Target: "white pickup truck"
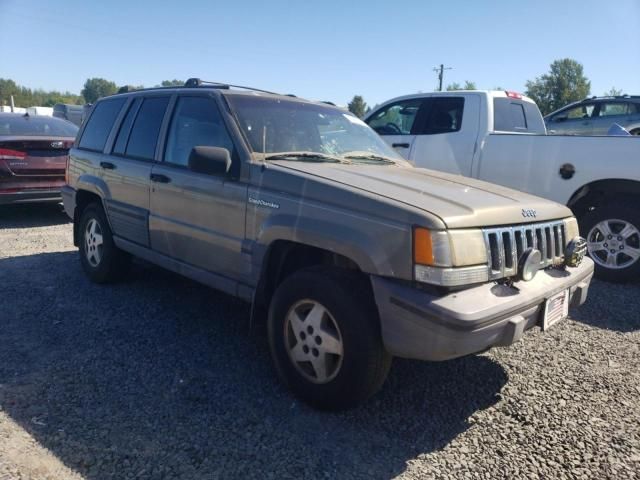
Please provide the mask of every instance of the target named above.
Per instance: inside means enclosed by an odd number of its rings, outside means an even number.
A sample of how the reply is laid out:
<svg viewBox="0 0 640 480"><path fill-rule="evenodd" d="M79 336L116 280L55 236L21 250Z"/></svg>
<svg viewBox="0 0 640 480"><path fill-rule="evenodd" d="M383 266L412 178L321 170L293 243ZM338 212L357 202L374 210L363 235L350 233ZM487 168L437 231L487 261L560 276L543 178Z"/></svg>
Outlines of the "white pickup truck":
<svg viewBox="0 0 640 480"><path fill-rule="evenodd" d="M364 120L394 148L414 165L485 180L551 199L570 207L579 220L581 231L587 240L589 253L596 265L596 275L603 279L620 282L640 278L640 136L622 137L548 135L540 111L532 100L517 93L501 91L454 91L416 94L395 98L375 107ZM536 212L529 212L534 220Z"/></svg>

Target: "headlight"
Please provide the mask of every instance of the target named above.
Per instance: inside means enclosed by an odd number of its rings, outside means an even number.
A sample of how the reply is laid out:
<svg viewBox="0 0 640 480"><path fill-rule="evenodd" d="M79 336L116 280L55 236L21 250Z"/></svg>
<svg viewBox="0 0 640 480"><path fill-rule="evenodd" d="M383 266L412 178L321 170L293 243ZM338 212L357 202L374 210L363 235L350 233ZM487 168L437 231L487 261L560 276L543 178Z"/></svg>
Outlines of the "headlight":
<svg viewBox="0 0 640 480"><path fill-rule="evenodd" d="M414 231L413 253L415 279L419 281L447 286L453 286L488 281L487 252L484 237L481 230L477 229L439 231L416 227Z"/></svg>
<svg viewBox="0 0 640 480"><path fill-rule="evenodd" d="M577 221L575 217L572 217L564 219L565 235L565 248L571 240L579 236L579 230Z"/></svg>

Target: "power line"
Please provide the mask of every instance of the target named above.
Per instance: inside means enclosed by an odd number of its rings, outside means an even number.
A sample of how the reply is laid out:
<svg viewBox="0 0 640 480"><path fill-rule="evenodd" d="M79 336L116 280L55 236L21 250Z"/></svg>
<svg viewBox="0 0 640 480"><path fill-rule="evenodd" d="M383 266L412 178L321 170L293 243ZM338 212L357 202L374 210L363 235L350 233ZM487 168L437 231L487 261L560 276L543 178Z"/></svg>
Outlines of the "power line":
<svg viewBox="0 0 640 480"><path fill-rule="evenodd" d="M451 67L446 67L442 64L441 63L439 67L434 67L433 70L434 71L438 73L439 85L439 91L442 91L444 70L450 70L453 68Z"/></svg>

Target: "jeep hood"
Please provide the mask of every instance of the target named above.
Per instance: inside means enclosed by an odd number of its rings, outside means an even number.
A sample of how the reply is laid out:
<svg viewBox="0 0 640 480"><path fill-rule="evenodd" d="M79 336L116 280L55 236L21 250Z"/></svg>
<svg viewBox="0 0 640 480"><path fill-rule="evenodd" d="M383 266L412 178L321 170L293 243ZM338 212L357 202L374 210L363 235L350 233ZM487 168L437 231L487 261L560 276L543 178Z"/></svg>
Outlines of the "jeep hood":
<svg viewBox="0 0 640 480"><path fill-rule="evenodd" d="M555 202L511 189L482 181L432 170L404 166L355 164L317 163L297 161L272 161L271 163L287 169L330 180L340 184L394 200L430 213L440 218L448 228L462 228L531 223L568 217L573 215L568 208Z"/></svg>

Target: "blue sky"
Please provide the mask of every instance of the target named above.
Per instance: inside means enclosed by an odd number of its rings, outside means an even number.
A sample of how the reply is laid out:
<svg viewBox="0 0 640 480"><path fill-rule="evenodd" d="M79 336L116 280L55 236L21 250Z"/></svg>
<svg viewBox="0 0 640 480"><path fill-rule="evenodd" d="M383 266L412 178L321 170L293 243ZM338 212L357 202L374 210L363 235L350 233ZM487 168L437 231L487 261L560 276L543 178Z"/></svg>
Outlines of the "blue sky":
<svg viewBox="0 0 640 480"><path fill-rule="evenodd" d="M445 83L474 80L479 88L502 87L523 92L526 81L546 72L552 60L569 56L581 62L592 85L592 94L602 94L614 85L626 93L640 94L640 0L573 0L419 1L336 0L310 1L160 1L0 0L0 77L10 78L27 87L79 91L87 77L104 77L117 83L152 86L164 79L199 77L205 79L248 85L346 105L354 94L361 94L370 106L397 95L433 90L438 82L432 68L442 63L454 69L445 72Z"/></svg>

